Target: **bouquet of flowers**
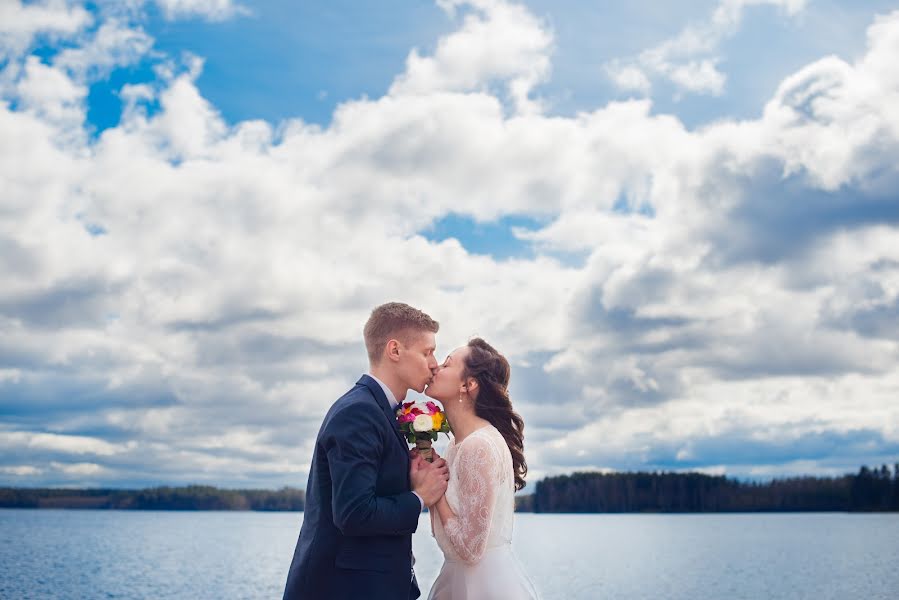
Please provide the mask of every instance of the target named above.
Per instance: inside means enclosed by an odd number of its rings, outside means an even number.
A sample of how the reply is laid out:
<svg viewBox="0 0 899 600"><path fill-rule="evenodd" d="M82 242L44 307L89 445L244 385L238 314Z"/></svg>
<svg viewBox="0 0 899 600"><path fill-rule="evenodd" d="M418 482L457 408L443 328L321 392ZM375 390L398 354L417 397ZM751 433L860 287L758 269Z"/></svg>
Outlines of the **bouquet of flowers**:
<svg viewBox="0 0 899 600"><path fill-rule="evenodd" d="M432 442L436 441L440 432L447 434L451 431L450 427L443 412L438 405L433 402L429 401L425 403L405 402L397 410L397 418L400 429L404 434L410 444L414 444L423 458L429 462L433 462L432 449Z"/></svg>

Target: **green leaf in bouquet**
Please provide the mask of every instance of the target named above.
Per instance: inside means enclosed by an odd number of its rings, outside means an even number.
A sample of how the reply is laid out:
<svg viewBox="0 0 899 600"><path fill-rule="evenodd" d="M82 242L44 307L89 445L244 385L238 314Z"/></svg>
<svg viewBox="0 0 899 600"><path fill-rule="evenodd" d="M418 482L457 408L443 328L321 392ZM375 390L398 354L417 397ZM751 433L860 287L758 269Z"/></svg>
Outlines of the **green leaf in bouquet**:
<svg viewBox="0 0 899 600"><path fill-rule="evenodd" d="M412 432L407 432L406 435L407 442L410 444L414 444L416 440L415 438L415 434Z"/></svg>
<svg viewBox="0 0 899 600"><path fill-rule="evenodd" d="M436 431L432 431L431 430L430 435L432 441L437 441L438 436L438 432Z"/></svg>

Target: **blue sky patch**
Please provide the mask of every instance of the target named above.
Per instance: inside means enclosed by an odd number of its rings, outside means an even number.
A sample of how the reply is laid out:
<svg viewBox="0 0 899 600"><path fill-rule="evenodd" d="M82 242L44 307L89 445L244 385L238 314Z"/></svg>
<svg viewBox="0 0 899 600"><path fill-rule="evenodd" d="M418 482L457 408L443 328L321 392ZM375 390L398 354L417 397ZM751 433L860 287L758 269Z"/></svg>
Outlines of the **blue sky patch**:
<svg viewBox="0 0 899 600"><path fill-rule="evenodd" d="M451 238L456 238L469 253L487 255L499 260L514 258L532 258L535 253L531 241L518 239L514 234L513 228L536 230L542 226L541 222L530 217L522 216L509 216L490 222L479 222L470 217L452 213L440 219L421 233L426 239L438 242Z"/></svg>
<svg viewBox="0 0 899 600"><path fill-rule="evenodd" d="M337 104L348 99L383 96L396 75L403 71L407 55L412 47L433 49L434 41L454 25L434 3L417 0L388 0L374 4L337 0L325 3L311 2L288 3L272 0L247 3L252 14L220 22L208 22L196 20L167 21L158 14L153 14L145 30L156 39L155 49L176 56L187 51L205 59L204 70L196 83L204 96L219 109L229 123L260 118L275 123L290 118L300 118L307 122L327 125Z"/></svg>
<svg viewBox="0 0 899 600"><path fill-rule="evenodd" d="M92 84L89 90L87 120L92 134L95 138L107 129L117 126L120 122L124 106L121 96L121 91L124 85L151 84L157 78L149 61L144 61L138 66L116 69L107 77ZM159 102L143 103L147 114L151 116L160 110Z"/></svg>

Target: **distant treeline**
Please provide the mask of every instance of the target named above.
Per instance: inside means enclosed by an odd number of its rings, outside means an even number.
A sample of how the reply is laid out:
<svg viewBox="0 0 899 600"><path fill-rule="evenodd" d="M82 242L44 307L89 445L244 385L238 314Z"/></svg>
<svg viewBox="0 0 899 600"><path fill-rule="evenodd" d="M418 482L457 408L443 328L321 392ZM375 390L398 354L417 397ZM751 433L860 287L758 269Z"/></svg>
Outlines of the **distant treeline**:
<svg viewBox="0 0 899 600"><path fill-rule="evenodd" d="M279 490L229 490L206 486L189 486L185 487L161 487L138 490L100 489L76 489L0 488L0 508L78 508L101 509L169 510L244 510L267 511L300 511L304 510L305 494L303 490L285 487Z"/></svg>
<svg viewBox="0 0 899 600"><path fill-rule="evenodd" d="M819 511L899 511L899 462L891 469L885 465L879 468L862 467L857 473L836 477L800 477L777 479L766 482L752 482L696 473L639 472L635 473L581 473L552 477L536 482L534 494L516 496L516 510L524 512L552 513L694 512ZM303 511L305 502L305 491L286 487L279 490L231 490L205 486L161 487L138 490L103 489L0 488L0 508L82 508L99 509Z"/></svg>
<svg viewBox="0 0 899 600"><path fill-rule="evenodd" d="M577 473L547 478L536 483L534 494L517 497L516 510L538 513L710 512L805 511L899 511L899 462L891 469L885 465L879 468L862 467L857 474L834 477L800 477L777 479L766 482L750 482L696 473Z"/></svg>

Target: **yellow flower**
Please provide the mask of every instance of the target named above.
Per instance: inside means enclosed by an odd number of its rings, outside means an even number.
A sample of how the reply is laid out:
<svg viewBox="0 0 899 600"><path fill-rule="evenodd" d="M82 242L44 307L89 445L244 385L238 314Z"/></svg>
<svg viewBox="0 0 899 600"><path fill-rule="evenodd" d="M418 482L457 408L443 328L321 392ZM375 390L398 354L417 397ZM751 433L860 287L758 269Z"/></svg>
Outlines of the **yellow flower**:
<svg viewBox="0 0 899 600"><path fill-rule="evenodd" d="M443 413L437 413L432 415L433 422L433 427L435 431L439 431L442 425L444 417Z"/></svg>

